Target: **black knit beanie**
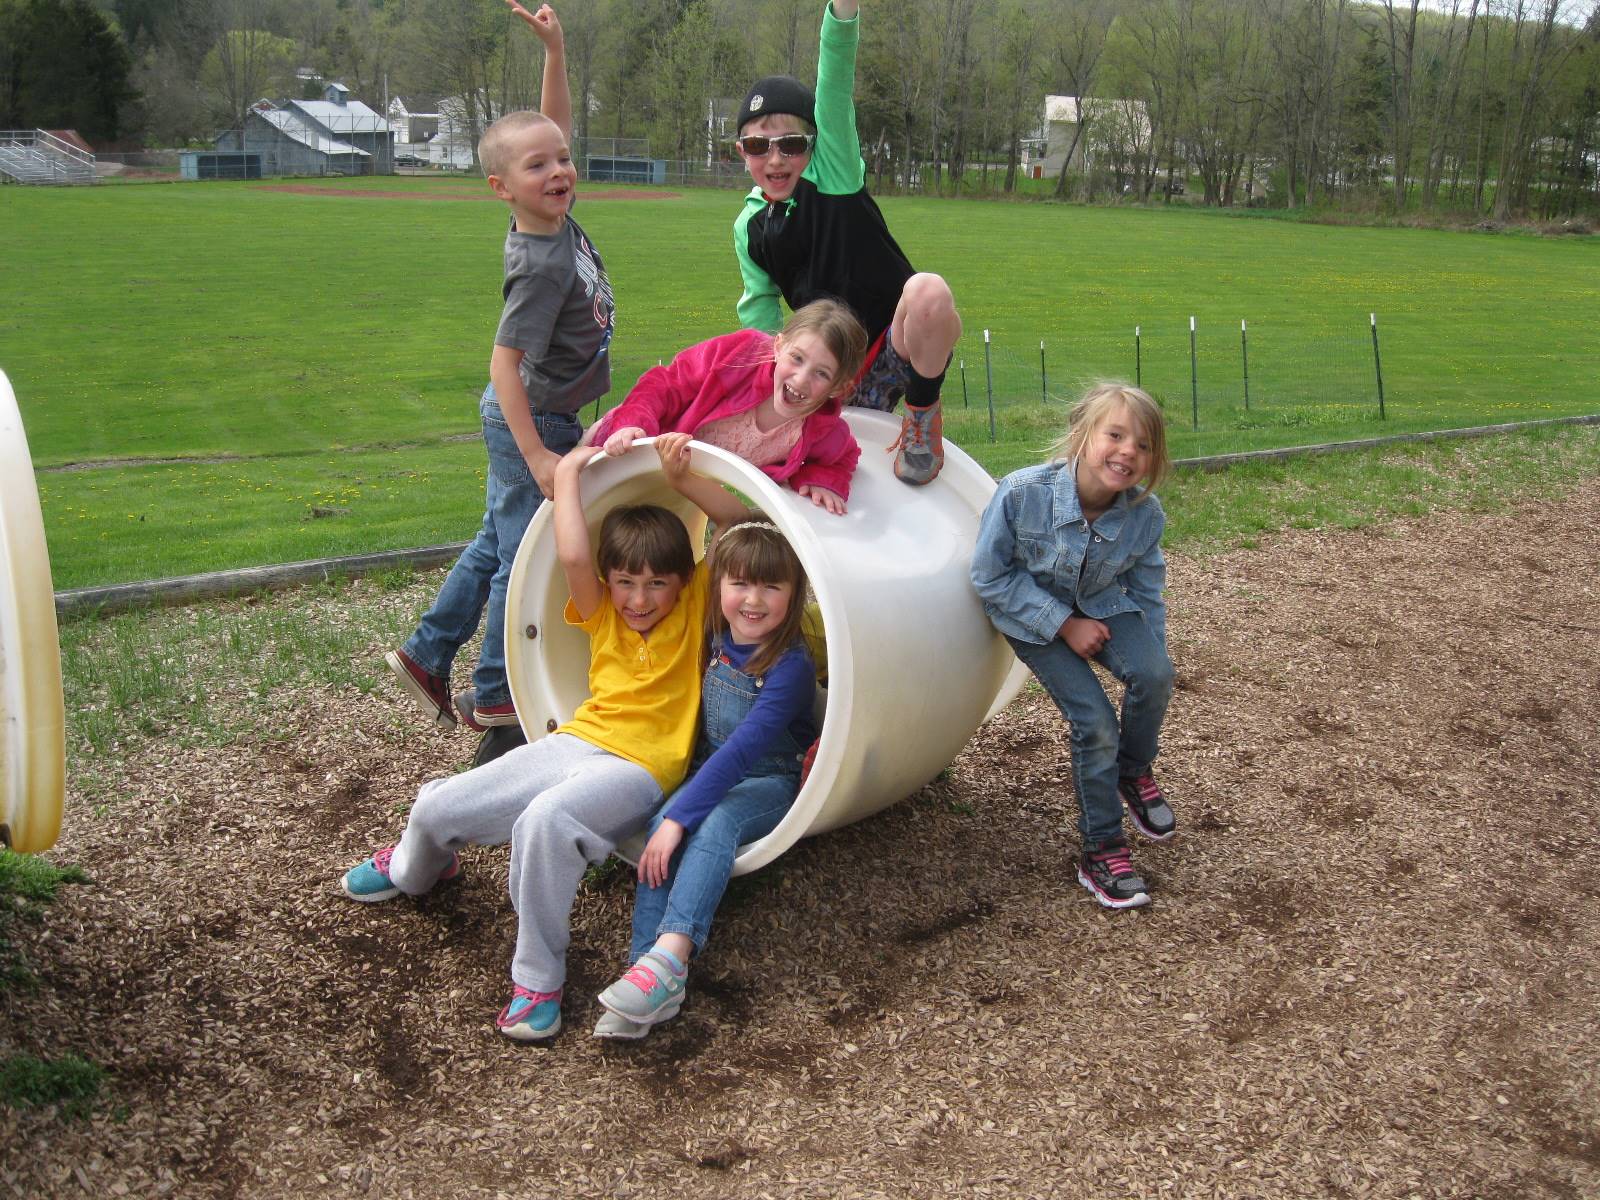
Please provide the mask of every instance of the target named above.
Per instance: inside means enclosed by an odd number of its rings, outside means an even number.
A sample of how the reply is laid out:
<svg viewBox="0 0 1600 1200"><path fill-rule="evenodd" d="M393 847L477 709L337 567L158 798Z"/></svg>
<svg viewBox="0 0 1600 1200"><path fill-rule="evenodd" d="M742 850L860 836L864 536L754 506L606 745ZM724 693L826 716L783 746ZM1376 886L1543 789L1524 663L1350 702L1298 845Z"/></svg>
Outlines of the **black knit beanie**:
<svg viewBox="0 0 1600 1200"><path fill-rule="evenodd" d="M740 134L750 121L775 113L795 115L815 127L814 113L815 99L813 91L791 76L778 75L762 78L754 84L745 98L738 115L736 129Z"/></svg>

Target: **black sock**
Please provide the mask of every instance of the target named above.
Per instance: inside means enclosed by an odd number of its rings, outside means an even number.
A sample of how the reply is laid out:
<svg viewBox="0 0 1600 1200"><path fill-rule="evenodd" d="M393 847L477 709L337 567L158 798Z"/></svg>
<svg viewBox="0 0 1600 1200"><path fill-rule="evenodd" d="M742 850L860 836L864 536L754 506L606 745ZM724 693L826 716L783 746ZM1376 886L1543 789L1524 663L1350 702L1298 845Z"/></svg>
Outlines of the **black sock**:
<svg viewBox="0 0 1600 1200"><path fill-rule="evenodd" d="M929 378L921 375L908 364L909 377L905 394L905 402L909 407L924 408L939 403L940 393L946 372L942 369L936 377Z"/></svg>

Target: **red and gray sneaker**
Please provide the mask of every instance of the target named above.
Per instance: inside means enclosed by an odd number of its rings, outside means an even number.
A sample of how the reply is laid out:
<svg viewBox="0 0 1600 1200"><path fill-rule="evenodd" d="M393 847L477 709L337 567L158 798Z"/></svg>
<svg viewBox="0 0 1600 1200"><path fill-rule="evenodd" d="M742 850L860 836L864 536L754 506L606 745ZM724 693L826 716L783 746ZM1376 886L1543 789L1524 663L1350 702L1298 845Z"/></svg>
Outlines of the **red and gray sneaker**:
<svg viewBox="0 0 1600 1200"><path fill-rule="evenodd" d="M431 674L412 659L404 649L386 652L385 660L405 691L424 711L439 729L448 730L456 727L457 719L452 710L447 678Z"/></svg>
<svg viewBox="0 0 1600 1200"><path fill-rule="evenodd" d="M905 404L900 437L888 448L896 451L893 473L903 482L916 486L924 485L935 479L942 469L944 459L942 443L942 414L940 404L936 402L922 409Z"/></svg>
<svg viewBox="0 0 1600 1200"><path fill-rule="evenodd" d="M485 706L478 703L475 688L469 688L457 693L454 697L455 713L462 723L477 732L483 732L491 728L519 725L514 703L509 700L501 704Z"/></svg>
<svg viewBox="0 0 1600 1200"><path fill-rule="evenodd" d="M1175 832L1175 816L1161 789L1148 771L1139 776L1119 779L1118 790L1127 806L1136 828L1145 838L1160 842L1170 840Z"/></svg>
<svg viewBox="0 0 1600 1200"><path fill-rule="evenodd" d="M1121 909L1143 906L1150 901L1147 883L1133 868L1129 849L1124 841L1118 839L1085 849L1080 858L1077 875L1078 880L1103 907Z"/></svg>

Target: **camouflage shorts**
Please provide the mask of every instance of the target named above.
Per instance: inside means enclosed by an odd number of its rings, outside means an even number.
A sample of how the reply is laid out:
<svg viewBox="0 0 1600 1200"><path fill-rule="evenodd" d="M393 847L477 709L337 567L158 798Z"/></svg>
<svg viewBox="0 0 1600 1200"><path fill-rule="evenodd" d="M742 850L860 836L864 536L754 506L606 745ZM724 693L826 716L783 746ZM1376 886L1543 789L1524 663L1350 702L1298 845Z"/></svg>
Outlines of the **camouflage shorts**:
<svg viewBox="0 0 1600 1200"><path fill-rule="evenodd" d="M894 349L889 331L884 332L879 350L847 400L847 404L886 412L892 411L905 395L911 371L910 364Z"/></svg>

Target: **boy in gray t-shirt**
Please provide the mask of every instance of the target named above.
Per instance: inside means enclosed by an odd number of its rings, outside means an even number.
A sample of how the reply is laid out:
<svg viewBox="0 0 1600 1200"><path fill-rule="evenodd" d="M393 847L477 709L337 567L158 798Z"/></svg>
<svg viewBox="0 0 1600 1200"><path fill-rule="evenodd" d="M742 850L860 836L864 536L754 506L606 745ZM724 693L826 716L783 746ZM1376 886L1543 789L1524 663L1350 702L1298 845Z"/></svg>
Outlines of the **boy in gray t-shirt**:
<svg viewBox="0 0 1600 1200"><path fill-rule="evenodd" d="M441 729L462 723L479 732L518 725L505 670L504 630L506 587L518 547L537 506L552 492L556 462L581 438L578 410L610 389L608 348L613 328L613 297L600 257L581 228L569 216L576 176L568 148L571 114L561 27L548 4L534 13L506 0L546 46L541 112L514 112L493 123L480 140L479 156L492 191L511 207L511 223L504 249L503 307L480 411L489 461L484 522L451 571L435 601L404 646L385 657L401 684ZM451 697L450 668L460 647L473 635L487 607L487 623L472 687Z"/></svg>

